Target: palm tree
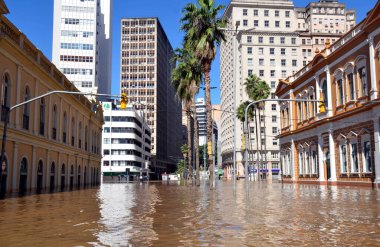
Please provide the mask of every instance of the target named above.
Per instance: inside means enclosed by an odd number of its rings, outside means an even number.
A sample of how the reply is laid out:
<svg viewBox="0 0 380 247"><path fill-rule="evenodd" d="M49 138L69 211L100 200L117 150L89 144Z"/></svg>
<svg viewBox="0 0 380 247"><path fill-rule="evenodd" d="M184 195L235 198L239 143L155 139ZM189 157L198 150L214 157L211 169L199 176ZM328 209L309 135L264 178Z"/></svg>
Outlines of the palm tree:
<svg viewBox="0 0 380 247"><path fill-rule="evenodd" d="M195 96L198 92L200 83L202 79L200 64L198 60L194 56L185 44L185 48L176 50L175 58L178 62L176 67L173 72L172 77L173 84L176 89L178 97L183 100L185 107L186 107L187 121L188 147L191 147L191 110L193 110L194 124L194 140L196 159L195 157L197 176L197 185L199 185L199 176L198 139L198 129L195 105ZM192 176L192 148L188 148L188 154L189 160L188 167L190 172L190 176Z"/></svg>
<svg viewBox="0 0 380 247"><path fill-rule="evenodd" d="M246 88L246 92L251 100L256 101L268 98L270 94L270 88L268 84L263 80L259 77L255 75L250 75L246 80L244 84ZM257 161L258 175L260 171L259 162L259 154L258 156L259 145L261 145L261 138L260 138L259 137L259 132L261 137L261 120L262 115L260 113L260 108L265 110L265 102L262 102L257 109L257 113L255 108L254 116L256 120L255 122L256 128L257 150ZM263 151L266 155L266 150ZM259 130L258 126L259 124L260 128ZM266 149L266 145L264 145L265 148ZM264 131L264 135L265 137L265 133ZM261 158L261 153L260 156Z"/></svg>
<svg viewBox="0 0 380 247"><path fill-rule="evenodd" d="M207 118L207 142L211 141L212 137L212 123L211 108L210 85L210 74L212 62L215 58L216 52L216 47L223 41L225 41L225 36L221 28L225 27L226 21L219 17L218 16L219 12L224 9L223 5L214 6L214 0L197 0L198 5L190 3L185 6L183 10L183 16L181 20L182 24L181 28L185 33L185 43L193 50L196 57L201 62L205 83L206 106ZM210 182L213 178L214 174L212 166L210 164ZM210 183L210 187L212 187L212 183Z"/></svg>

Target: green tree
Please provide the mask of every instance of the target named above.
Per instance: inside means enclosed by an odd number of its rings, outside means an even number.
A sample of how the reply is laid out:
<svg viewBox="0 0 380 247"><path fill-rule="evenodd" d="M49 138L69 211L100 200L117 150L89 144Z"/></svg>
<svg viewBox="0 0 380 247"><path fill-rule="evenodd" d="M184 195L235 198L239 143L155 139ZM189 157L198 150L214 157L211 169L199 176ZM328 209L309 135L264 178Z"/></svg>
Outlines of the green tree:
<svg viewBox="0 0 380 247"><path fill-rule="evenodd" d="M214 6L214 0L197 0L198 5L190 3L185 6L183 10L183 16L181 20L182 25L181 28L185 33L185 43L194 51L195 57L201 62L205 83L206 106L207 118L207 141L212 141L212 125L211 108L210 85L210 74L212 62L215 58L217 46L223 41L225 40L225 36L221 28L225 27L226 23L219 15L220 11L224 9L223 5ZM210 166L211 181L214 175L212 166ZM210 187L212 187L212 183L210 183Z"/></svg>
<svg viewBox="0 0 380 247"><path fill-rule="evenodd" d="M197 118L195 104L195 97L198 92L200 84L202 80L201 66L199 62L194 55L190 49L186 45L181 49L177 49L175 57L176 63L176 67L173 72L172 77L173 84L176 89L177 95L184 103L186 109L187 119L187 125L188 147L191 147L191 128L192 130L191 121L191 111L193 112L194 124L194 139L196 159L195 160L196 164L197 178L197 185L200 185L199 178L199 172L198 149L198 131ZM192 148L188 148L188 155L189 159L188 168L190 172L191 178L193 174L192 165Z"/></svg>
<svg viewBox="0 0 380 247"><path fill-rule="evenodd" d="M268 98L270 94L270 88L268 84L263 80L259 77L255 75L250 75L246 80L244 84L246 88L246 92L249 97L252 101L256 101ZM265 109L265 103L263 102L257 106L255 106L255 111L251 114L256 117L255 118L256 139L257 147L257 154L259 151L259 146L260 144L262 150L261 142L261 138L258 137L260 136L261 137L261 120L260 120L264 115L260 115L260 109ZM260 169L259 164L259 155L257 155L258 172L259 174ZM264 127L265 125L265 121L263 121L264 123ZM257 126L260 125L260 128ZM263 151L266 153L266 150ZM265 134L264 132L264 136L265 138ZM249 139L248 141L251 143ZM266 148L266 144L264 147ZM262 157L261 153L260 157ZM248 157L245 158L248 159Z"/></svg>
<svg viewBox="0 0 380 247"><path fill-rule="evenodd" d="M184 160L180 160L177 164L176 174L181 174L182 178L185 170L185 162Z"/></svg>

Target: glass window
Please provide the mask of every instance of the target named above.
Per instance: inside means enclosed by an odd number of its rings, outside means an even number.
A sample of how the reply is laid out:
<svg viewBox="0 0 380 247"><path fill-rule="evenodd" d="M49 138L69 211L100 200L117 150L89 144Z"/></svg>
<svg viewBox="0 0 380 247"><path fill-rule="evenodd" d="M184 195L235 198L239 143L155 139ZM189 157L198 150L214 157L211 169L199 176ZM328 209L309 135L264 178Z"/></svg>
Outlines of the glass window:
<svg viewBox="0 0 380 247"><path fill-rule="evenodd" d="M296 43L296 38L292 38L291 41L291 43L295 45Z"/></svg>
<svg viewBox="0 0 380 247"><path fill-rule="evenodd" d="M258 16L258 10L256 9L254 9L253 14L254 12L254 16Z"/></svg>
<svg viewBox="0 0 380 247"><path fill-rule="evenodd" d="M276 111L277 107L277 105L276 104L272 104L271 107L272 111Z"/></svg>
<svg viewBox="0 0 380 247"><path fill-rule="evenodd" d="M286 49L285 48L281 48L281 55L286 55Z"/></svg>
<svg viewBox="0 0 380 247"><path fill-rule="evenodd" d="M271 81L271 88L274 88L272 89L276 88L276 82L275 81Z"/></svg>
<svg viewBox="0 0 380 247"><path fill-rule="evenodd" d="M248 15L248 9L243 9L243 15L246 16Z"/></svg>
<svg viewBox="0 0 380 247"><path fill-rule="evenodd" d="M252 54L252 47L247 47L247 52L248 54Z"/></svg>
<svg viewBox="0 0 380 247"><path fill-rule="evenodd" d="M252 36L247 36L247 43L252 43Z"/></svg>
<svg viewBox="0 0 380 247"><path fill-rule="evenodd" d="M259 64L260 66L264 66L264 59L260 58L259 60Z"/></svg>
<svg viewBox="0 0 380 247"><path fill-rule="evenodd" d="M269 16L269 10L264 10L264 16Z"/></svg>
<svg viewBox="0 0 380 247"><path fill-rule="evenodd" d="M285 37L281 37L280 40L281 44L285 44Z"/></svg>
<svg viewBox="0 0 380 247"><path fill-rule="evenodd" d="M243 20L243 26L248 26L248 20Z"/></svg>
<svg viewBox="0 0 380 247"><path fill-rule="evenodd" d="M347 148L345 144L340 146L341 158L341 164L342 164L341 168L341 172L343 173L347 173Z"/></svg>
<svg viewBox="0 0 380 247"><path fill-rule="evenodd" d="M267 20L264 21L264 26L267 27L269 27L269 21Z"/></svg>
<svg viewBox="0 0 380 247"><path fill-rule="evenodd" d="M248 72L248 76L251 76L253 74L253 70L251 69L249 69Z"/></svg>
<svg viewBox="0 0 380 247"><path fill-rule="evenodd" d="M370 141L367 141L363 142L363 165L364 172L372 172L372 167L371 150L371 146Z"/></svg>
<svg viewBox="0 0 380 247"><path fill-rule="evenodd" d="M274 43L274 37L269 37L269 43Z"/></svg>
<svg viewBox="0 0 380 247"><path fill-rule="evenodd" d="M264 53L264 48L259 48L259 55L263 55Z"/></svg>
<svg viewBox="0 0 380 247"><path fill-rule="evenodd" d="M297 67L297 60L292 60L292 65L293 67Z"/></svg>
<svg viewBox="0 0 380 247"><path fill-rule="evenodd" d="M350 91L350 100L354 100L355 98L354 80L353 73L351 73L347 75L347 80L349 81L347 81Z"/></svg>
<svg viewBox="0 0 380 247"><path fill-rule="evenodd" d="M258 27L259 25L259 24L258 20L254 20L254 27Z"/></svg>
<svg viewBox="0 0 380 247"><path fill-rule="evenodd" d="M275 21L275 27L280 27L280 21Z"/></svg>
<svg viewBox="0 0 380 247"><path fill-rule="evenodd" d="M290 11L285 11L285 17L290 17Z"/></svg>
<svg viewBox="0 0 380 247"><path fill-rule="evenodd" d="M352 143L351 146L351 166L352 172L357 173L359 172L358 155L358 148L357 143Z"/></svg>
<svg viewBox="0 0 380 247"><path fill-rule="evenodd" d="M279 11L277 10L275 10L275 16L278 17L279 17Z"/></svg>
<svg viewBox="0 0 380 247"><path fill-rule="evenodd" d="M361 85L361 95L362 97L367 95L368 94L367 91L367 85L366 72L366 68L364 67L360 68L359 68L358 72Z"/></svg>
<svg viewBox="0 0 380 247"><path fill-rule="evenodd" d="M286 66L286 59L281 59L281 66Z"/></svg>
<svg viewBox="0 0 380 247"><path fill-rule="evenodd" d="M275 70L271 70L270 73L271 77L275 77Z"/></svg>
<svg viewBox="0 0 380 247"><path fill-rule="evenodd" d="M263 43L263 37L258 37L258 43Z"/></svg>
<svg viewBox="0 0 380 247"><path fill-rule="evenodd" d="M274 55L275 53L275 49L274 48L270 48L270 55Z"/></svg>
<svg viewBox="0 0 380 247"><path fill-rule="evenodd" d="M264 75L264 70L259 70L259 76L263 77Z"/></svg>
<svg viewBox="0 0 380 247"><path fill-rule="evenodd" d="M289 28L290 28L290 21L286 21L286 27Z"/></svg>

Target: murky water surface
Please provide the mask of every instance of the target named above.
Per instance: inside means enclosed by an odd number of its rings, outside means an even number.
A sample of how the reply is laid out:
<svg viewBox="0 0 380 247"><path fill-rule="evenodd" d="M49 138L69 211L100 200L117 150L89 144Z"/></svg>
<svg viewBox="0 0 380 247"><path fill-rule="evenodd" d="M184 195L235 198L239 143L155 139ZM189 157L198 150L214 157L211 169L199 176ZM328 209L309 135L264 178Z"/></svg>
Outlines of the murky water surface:
<svg viewBox="0 0 380 247"><path fill-rule="evenodd" d="M0 201L0 246L281 246L380 246L380 192L369 189L296 185L273 183L251 184L247 194L243 181L238 181L235 196L232 182L218 181L216 191L210 191L204 184L200 188L170 184L153 183L135 184L105 184L96 189L92 189L52 194L34 195L21 198L12 198Z"/></svg>

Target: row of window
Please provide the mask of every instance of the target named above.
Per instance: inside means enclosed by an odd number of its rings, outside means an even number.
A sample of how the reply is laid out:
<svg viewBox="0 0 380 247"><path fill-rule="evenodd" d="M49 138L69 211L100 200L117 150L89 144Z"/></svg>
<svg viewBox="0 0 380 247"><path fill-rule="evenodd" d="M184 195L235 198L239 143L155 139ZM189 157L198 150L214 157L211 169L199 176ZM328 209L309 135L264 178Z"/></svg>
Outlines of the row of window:
<svg viewBox="0 0 380 247"><path fill-rule="evenodd" d="M60 55L60 61L77 62L93 62L93 57L91 56L78 56L64 55Z"/></svg>
<svg viewBox="0 0 380 247"><path fill-rule="evenodd" d="M93 50L93 45L91 44L72 43L61 43L61 48L64 49L69 49L86 50Z"/></svg>
<svg viewBox="0 0 380 247"><path fill-rule="evenodd" d="M140 137L142 137L142 133L136 129L135 128L125 127L104 127L104 133L133 133Z"/></svg>
<svg viewBox="0 0 380 247"><path fill-rule="evenodd" d="M72 146L76 146L81 149L90 150L95 153L99 153L99 149L100 145L99 141L100 135L94 131L90 135L86 126L83 134L82 123L77 124L74 117L72 117L71 122L71 139L69 139L68 134L68 119L66 111L64 111L62 121L62 143L71 143ZM1 121L5 122L5 114L10 105L10 98L11 83L8 75L6 73L3 77L1 100ZM46 124L46 106L45 99L41 98L39 101L39 119L37 123L39 123L38 128L38 133L43 136L45 136ZM54 105L52 110L51 137L53 140L57 140L58 134L58 109L57 105ZM30 111L31 105L27 104L23 106L22 128L29 131L30 119ZM30 90L27 85L25 88L23 100L26 101L31 99ZM88 146L88 140L92 140L91 150ZM84 143L82 143L82 137L84 137Z"/></svg>
<svg viewBox="0 0 380 247"><path fill-rule="evenodd" d="M285 70L281 70L281 78L286 78L288 76L288 72ZM270 77L276 77L276 70L270 70ZM259 70L259 75L260 77L264 77L265 75L265 70ZM248 72L248 76L252 75L253 71L254 70L249 69ZM251 63L249 64L247 65L254 65Z"/></svg>
<svg viewBox="0 0 380 247"><path fill-rule="evenodd" d="M359 164L359 160L360 158L359 153L359 149L358 145L357 140L353 139L355 140L350 140L350 143L346 143L345 139L339 146L340 155L341 173L360 173ZM372 173L372 167L371 148L371 144L369 140L369 135L366 141L362 141L361 154L362 161L363 167L363 173ZM350 162L350 166L348 165L348 161Z"/></svg>
<svg viewBox="0 0 380 247"><path fill-rule="evenodd" d="M80 31L74 31L66 30L62 30L61 32L61 36L74 37L85 37L83 38L92 37L94 34L94 32Z"/></svg>
<svg viewBox="0 0 380 247"><path fill-rule="evenodd" d="M69 74L86 75L91 75L93 74L93 70L92 69L88 69L72 68L61 68L61 71L65 74Z"/></svg>
<svg viewBox="0 0 380 247"><path fill-rule="evenodd" d="M275 43L275 37L268 37L268 43L273 43L271 44ZM264 38L263 36L259 36L258 39L258 43L260 44L264 43ZM297 39L295 38L291 38L291 43L292 45L296 45L297 43ZM253 42L252 39L254 37L250 36L247 36L247 43L251 43ZM285 44L286 38L287 37L280 37L280 42L281 44Z"/></svg>
<svg viewBox="0 0 380 247"><path fill-rule="evenodd" d="M73 81L74 85L78 88L82 87L83 88L91 88L92 86L92 82L90 81Z"/></svg>
<svg viewBox="0 0 380 247"><path fill-rule="evenodd" d="M135 156L142 157L142 156L141 152L137 151L138 150L122 149L116 149L108 150L110 149L105 149L103 152L104 155L135 155Z"/></svg>
<svg viewBox="0 0 380 247"><path fill-rule="evenodd" d="M282 59L280 60L280 64L283 68L284 67L288 66L287 63L286 59ZM259 62L258 65L261 66L265 66L265 62L264 58L259 58ZM275 59L270 59L270 66L277 66L276 61ZM253 58L249 58L247 59L248 65L253 65ZM292 65L293 67L297 67L297 60L293 59L292 61Z"/></svg>
<svg viewBox="0 0 380 247"><path fill-rule="evenodd" d="M274 12L274 16L276 17L280 17L280 11L278 10L273 10L275 11L271 11L272 12ZM263 11L264 15L265 16L269 17L270 15L270 11L270 10L265 10ZM260 15L259 14L259 10L258 9L254 9L253 11L253 15L256 16ZM248 16L248 9L243 9L242 12L243 12L243 16ZM283 12L286 14L283 16L287 18L290 17L290 11L286 10L288 11Z"/></svg>
<svg viewBox="0 0 380 247"><path fill-rule="evenodd" d="M62 18L61 21L61 23L65 24L76 25L87 25L94 24L94 20L90 19L84 19L68 18Z"/></svg>
<svg viewBox="0 0 380 247"><path fill-rule="evenodd" d="M115 160L111 161L111 166L131 166L140 167L140 168L142 167L142 163L141 162L133 161L127 161L123 160L119 161L113 161ZM110 161L105 160L104 162L103 160L103 166L110 166Z"/></svg>
<svg viewBox="0 0 380 247"><path fill-rule="evenodd" d="M75 12L86 13L90 13L94 12L94 8L92 7L85 7L71 6L63 5L62 7L62 11L65 12Z"/></svg>
<svg viewBox="0 0 380 247"><path fill-rule="evenodd" d="M138 146L138 147L142 147L142 146L141 142L135 139L125 138L104 138L104 144L134 144Z"/></svg>
<svg viewBox="0 0 380 247"><path fill-rule="evenodd" d="M151 19L153 20L145 20L141 19L143 20L123 20L122 22L122 26L128 27L141 26L147 26L145 25L151 26L156 24L155 20Z"/></svg>
<svg viewBox="0 0 380 247"><path fill-rule="evenodd" d="M115 116L109 117L111 116L105 116L104 119L105 122L111 122L109 121L116 122L131 122L137 124L141 129L142 127L142 125L140 121L136 118L127 116Z"/></svg>
<svg viewBox="0 0 380 247"><path fill-rule="evenodd" d="M283 27L279 24L281 24L280 21L275 21L274 23L274 27L279 28ZM264 20L264 27L271 27L270 25L270 21L268 20ZM285 27L290 29L291 25L290 21L285 21ZM253 25L255 27L259 27L259 20L254 20ZM248 20L244 19L246 20L243 20L243 26L246 27L248 26Z"/></svg>

